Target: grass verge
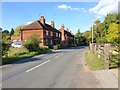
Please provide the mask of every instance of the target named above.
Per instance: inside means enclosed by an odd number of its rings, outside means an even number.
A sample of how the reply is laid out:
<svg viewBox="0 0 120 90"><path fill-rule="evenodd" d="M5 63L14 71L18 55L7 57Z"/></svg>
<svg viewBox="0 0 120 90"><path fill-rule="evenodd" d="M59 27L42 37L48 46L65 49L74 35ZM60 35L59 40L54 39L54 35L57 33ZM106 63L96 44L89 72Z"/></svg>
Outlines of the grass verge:
<svg viewBox="0 0 120 90"><path fill-rule="evenodd" d="M95 54L91 51L87 51L85 54L85 60L88 65L89 66L91 70L103 70L104 68L104 60L101 59L103 58L99 58L98 60L97 54Z"/></svg>
<svg viewBox="0 0 120 90"><path fill-rule="evenodd" d="M29 52L25 53L12 56L8 57L9 58L4 58L3 56L2 61L2 65L8 64L18 61L28 58L35 56L35 55L44 54L48 52L51 52L51 50L46 48L46 49L41 48L38 52Z"/></svg>

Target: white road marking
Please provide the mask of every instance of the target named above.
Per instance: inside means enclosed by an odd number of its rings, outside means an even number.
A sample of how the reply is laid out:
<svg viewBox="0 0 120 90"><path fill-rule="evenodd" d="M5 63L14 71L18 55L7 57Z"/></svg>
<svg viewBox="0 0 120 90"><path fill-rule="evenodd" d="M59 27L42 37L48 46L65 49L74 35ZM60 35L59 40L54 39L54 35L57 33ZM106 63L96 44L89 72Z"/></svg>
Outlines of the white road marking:
<svg viewBox="0 0 120 90"><path fill-rule="evenodd" d="M45 64L51 61L52 60L47 60L47 61L40 64L26 71L27 72L29 72Z"/></svg>
<svg viewBox="0 0 120 90"><path fill-rule="evenodd" d="M57 58L63 55L64 54L61 54L55 57L56 58Z"/></svg>

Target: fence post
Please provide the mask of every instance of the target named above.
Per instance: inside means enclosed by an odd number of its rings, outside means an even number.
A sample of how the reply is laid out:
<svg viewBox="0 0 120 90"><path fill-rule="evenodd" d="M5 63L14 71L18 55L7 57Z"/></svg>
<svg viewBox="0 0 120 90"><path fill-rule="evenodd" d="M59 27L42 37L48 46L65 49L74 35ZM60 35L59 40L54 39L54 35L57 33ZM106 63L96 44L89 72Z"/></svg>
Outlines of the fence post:
<svg viewBox="0 0 120 90"><path fill-rule="evenodd" d="M105 69L109 69L109 54L110 44L105 44L104 46L105 58Z"/></svg>
<svg viewBox="0 0 120 90"><path fill-rule="evenodd" d="M100 45L98 45L98 58L100 58L100 52L101 54L100 49Z"/></svg>
<svg viewBox="0 0 120 90"><path fill-rule="evenodd" d="M94 45L94 51L96 55L96 53L97 45L95 43Z"/></svg>

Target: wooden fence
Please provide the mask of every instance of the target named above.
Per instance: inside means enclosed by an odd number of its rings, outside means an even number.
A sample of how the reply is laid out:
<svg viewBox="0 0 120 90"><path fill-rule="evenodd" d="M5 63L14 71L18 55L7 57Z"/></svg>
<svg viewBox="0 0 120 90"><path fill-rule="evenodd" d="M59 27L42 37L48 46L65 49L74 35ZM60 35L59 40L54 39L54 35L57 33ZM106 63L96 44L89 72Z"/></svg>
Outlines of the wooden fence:
<svg viewBox="0 0 120 90"><path fill-rule="evenodd" d="M92 43L94 44L90 44L89 49L90 47L90 50L96 53L98 53L98 58L102 57L103 59L104 61L105 59L105 69L109 69L110 56L109 53L110 53L112 49L111 48L111 44L98 44Z"/></svg>

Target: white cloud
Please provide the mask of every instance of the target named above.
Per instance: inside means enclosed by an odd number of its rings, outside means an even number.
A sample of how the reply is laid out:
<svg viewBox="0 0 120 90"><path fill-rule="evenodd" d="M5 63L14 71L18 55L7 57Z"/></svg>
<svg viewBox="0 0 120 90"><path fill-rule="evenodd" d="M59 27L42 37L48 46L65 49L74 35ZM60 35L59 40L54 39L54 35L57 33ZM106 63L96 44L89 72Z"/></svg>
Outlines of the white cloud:
<svg viewBox="0 0 120 90"><path fill-rule="evenodd" d="M26 25L28 25L32 23L32 21L30 21L25 24Z"/></svg>
<svg viewBox="0 0 120 90"><path fill-rule="evenodd" d="M94 7L89 9L90 12L93 12L99 15L105 15L111 13L118 13L118 4L120 0L100 0L98 4Z"/></svg>
<svg viewBox="0 0 120 90"><path fill-rule="evenodd" d="M70 9L72 7L67 5L63 4L62 5L58 5L58 8L65 9Z"/></svg>
<svg viewBox="0 0 120 90"><path fill-rule="evenodd" d="M73 11L81 11L86 12L85 8L79 8L73 7L69 5L63 4L59 5L58 4L58 8L68 10L66 9Z"/></svg>

